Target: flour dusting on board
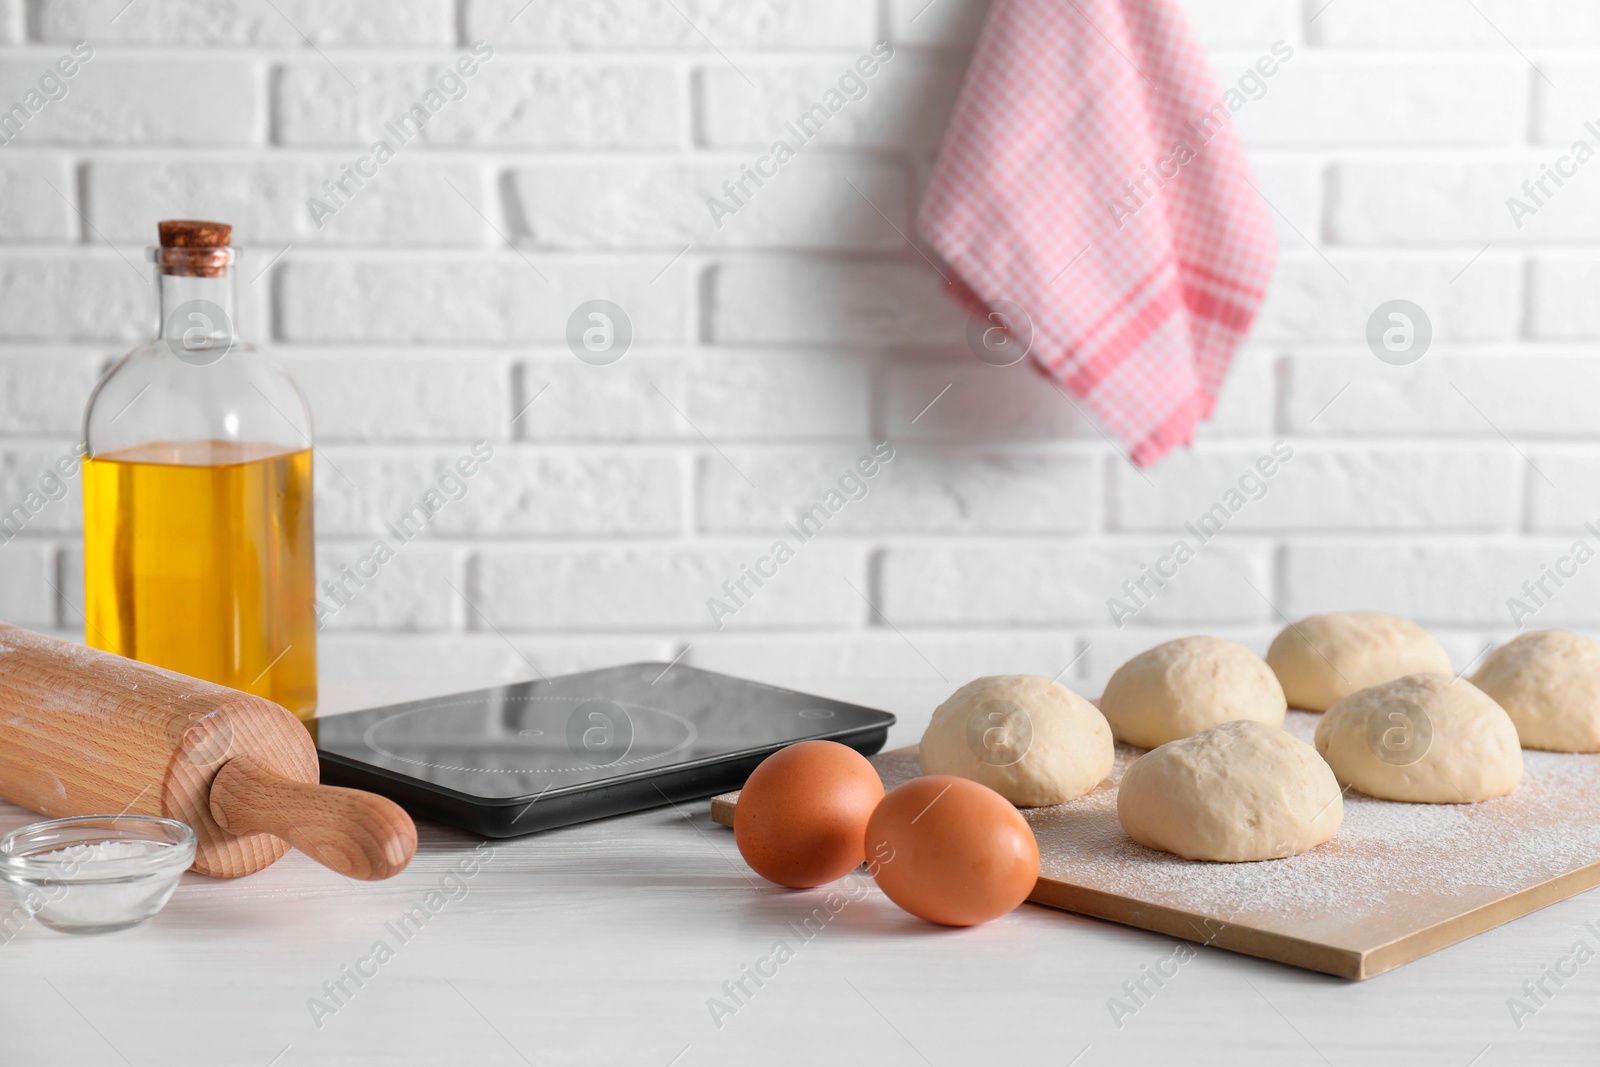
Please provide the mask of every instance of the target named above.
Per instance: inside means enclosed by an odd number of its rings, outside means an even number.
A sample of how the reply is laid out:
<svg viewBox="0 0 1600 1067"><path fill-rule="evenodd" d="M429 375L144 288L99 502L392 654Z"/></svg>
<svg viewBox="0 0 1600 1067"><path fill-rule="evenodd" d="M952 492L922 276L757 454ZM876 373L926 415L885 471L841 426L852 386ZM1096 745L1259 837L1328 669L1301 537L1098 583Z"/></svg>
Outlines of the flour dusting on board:
<svg viewBox="0 0 1600 1067"><path fill-rule="evenodd" d="M1420 896L1501 896L1600 860L1600 819L1594 815L1600 796L1600 756L1526 751L1523 782L1511 796L1474 804L1439 805L1386 802L1347 792L1342 827L1330 842L1297 856L1278 860L1233 864L1189 861L1135 844L1122 830L1116 816L1116 783L1141 750L1118 744L1113 776L1092 794L1067 804L1023 811L1040 842L1042 877L1129 898L1225 917L1246 913L1373 912L1386 904ZM874 758L889 788L919 774L914 751ZM1319 715L1291 711L1284 729L1310 743Z"/></svg>

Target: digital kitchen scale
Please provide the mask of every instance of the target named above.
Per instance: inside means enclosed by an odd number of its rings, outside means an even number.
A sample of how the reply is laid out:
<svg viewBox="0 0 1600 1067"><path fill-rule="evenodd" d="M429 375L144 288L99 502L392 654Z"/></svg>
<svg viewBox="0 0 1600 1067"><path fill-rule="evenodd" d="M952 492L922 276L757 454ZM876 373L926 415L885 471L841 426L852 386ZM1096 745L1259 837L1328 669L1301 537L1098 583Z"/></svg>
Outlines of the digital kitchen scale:
<svg viewBox="0 0 1600 1067"><path fill-rule="evenodd" d="M894 715L681 665L639 663L340 714L317 722L322 782L385 794L412 811L491 837L507 837L711 795L737 788L767 755L798 740L831 739L870 756L884 746Z"/></svg>

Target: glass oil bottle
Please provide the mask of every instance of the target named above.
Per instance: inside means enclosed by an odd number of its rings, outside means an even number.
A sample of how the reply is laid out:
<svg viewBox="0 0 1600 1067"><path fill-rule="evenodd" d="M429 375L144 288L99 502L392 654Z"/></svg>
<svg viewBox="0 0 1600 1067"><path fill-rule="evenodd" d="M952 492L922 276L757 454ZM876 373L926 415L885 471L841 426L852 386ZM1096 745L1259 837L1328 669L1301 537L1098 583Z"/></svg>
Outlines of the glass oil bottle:
<svg viewBox="0 0 1600 1067"><path fill-rule="evenodd" d="M317 701L311 425L309 411L296 385L272 359L238 336L231 226L176 219L159 224L160 246L152 249L158 315L155 336L112 364L91 395L85 416L83 477L86 640L91 646L265 697L312 721Z"/></svg>

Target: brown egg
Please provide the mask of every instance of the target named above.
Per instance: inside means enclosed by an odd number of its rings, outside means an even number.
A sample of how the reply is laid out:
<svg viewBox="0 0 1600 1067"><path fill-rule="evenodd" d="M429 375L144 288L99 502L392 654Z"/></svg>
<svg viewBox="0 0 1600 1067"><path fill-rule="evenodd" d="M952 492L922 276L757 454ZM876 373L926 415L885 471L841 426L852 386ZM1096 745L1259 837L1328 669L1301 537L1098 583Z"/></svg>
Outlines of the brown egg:
<svg viewBox="0 0 1600 1067"><path fill-rule="evenodd" d="M740 793L735 813L735 840L744 859L761 877L791 888L808 888L834 881L860 865L865 857L864 837L867 820L885 793L880 777L865 757L849 747L832 741L812 740L791 745L769 756L751 774Z"/></svg>
<svg viewBox="0 0 1600 1067"><path fill-rule="evenodd" d="M868 866L882 892L902 908L931 922L954 926L982 924L1009 912L1029 896L1038 878L1040 860L1037 843L1027 822L1010 802L989 788L968 779L949 776L929 776L914 779L890 791L874 810L867 824L866 845L874 860Z"/></svg>

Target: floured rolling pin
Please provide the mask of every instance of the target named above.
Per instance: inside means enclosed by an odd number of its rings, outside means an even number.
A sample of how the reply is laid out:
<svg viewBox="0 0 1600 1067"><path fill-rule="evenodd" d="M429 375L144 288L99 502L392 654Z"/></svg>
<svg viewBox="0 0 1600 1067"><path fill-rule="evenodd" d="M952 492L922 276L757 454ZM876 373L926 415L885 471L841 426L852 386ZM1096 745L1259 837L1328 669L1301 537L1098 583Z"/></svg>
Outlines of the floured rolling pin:
<svg viewBox="0 0 1600 1067"><path fill-rule="evenodd" d="M415 851L416 831L410 817L394 802L359 790L321 786L315 746L307 730L289 710L262 698L0 623L0 798L52 817L121 813L164 816L187 823L198 837L194 871L223 879L254 873L272 864L292 845L319 862L352 878L385 879L404 869Z"/></svg>

